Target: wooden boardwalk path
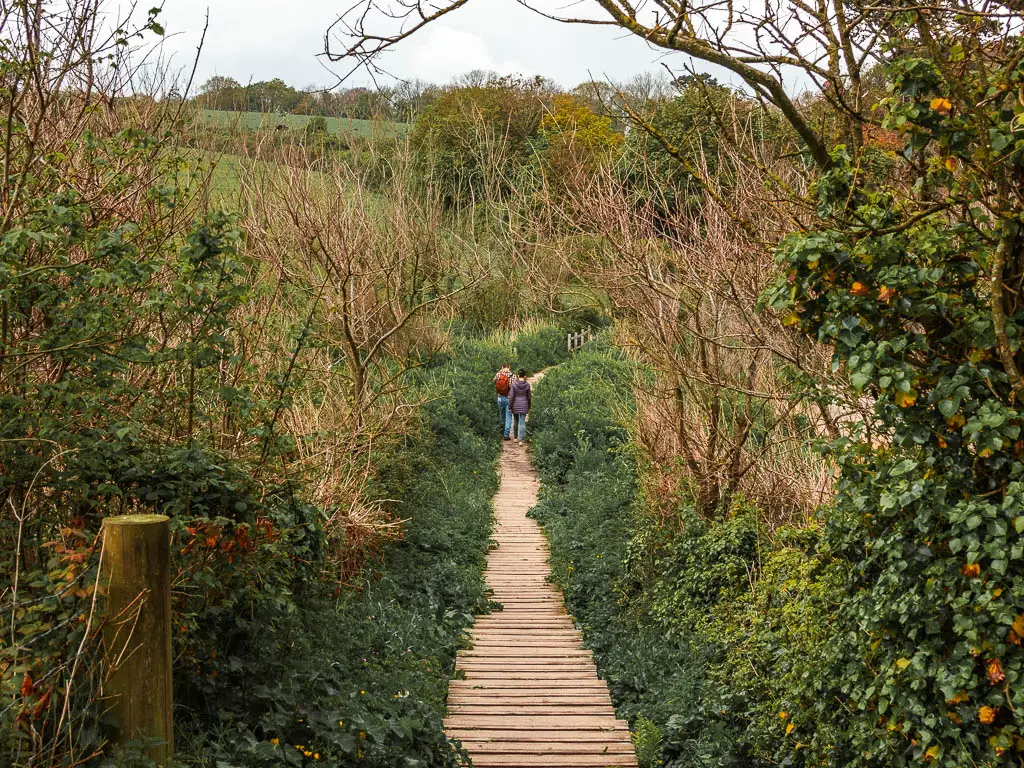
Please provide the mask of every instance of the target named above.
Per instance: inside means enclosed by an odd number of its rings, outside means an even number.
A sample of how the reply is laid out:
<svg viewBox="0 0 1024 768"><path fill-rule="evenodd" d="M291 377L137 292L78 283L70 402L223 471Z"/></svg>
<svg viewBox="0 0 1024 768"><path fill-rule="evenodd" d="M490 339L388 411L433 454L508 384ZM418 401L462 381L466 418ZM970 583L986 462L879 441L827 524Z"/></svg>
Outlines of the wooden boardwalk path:
<svg viewBox="0 0 1024 768"><path fill-rule="evenodd" d="M504 605L503 610L478 617L471 632L472 649L460 652L456 667L466 676L450 682L446 728L449 737L461 739L476 766L500 766L504 768L602 768L637 765L627 723L616 718L606 684L598 678L591 652L582 647L582 637L565 610L560 592L548 582L547 544L538 524L525 514L536 502L539 482L524 449L506 441L501 464L501 485L494 500L496 524L494 538L498 545L489 555L486 575L495 600Z"/></svg>

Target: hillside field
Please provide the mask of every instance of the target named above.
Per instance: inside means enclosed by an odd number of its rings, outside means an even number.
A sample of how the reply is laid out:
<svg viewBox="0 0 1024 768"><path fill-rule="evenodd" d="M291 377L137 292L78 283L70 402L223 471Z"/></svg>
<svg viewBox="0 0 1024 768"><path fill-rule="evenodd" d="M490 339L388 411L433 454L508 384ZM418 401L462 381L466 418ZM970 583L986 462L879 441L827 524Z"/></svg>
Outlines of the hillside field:
<svg viewBox="0 0 1024 768"><path fill-rule="evenodd" d="M250 130L270 129L278 125L284 125L291 129L303 129L314 116L304 115L201 109L197 112L205 121L219 125L240 126L244 120L245 127ZM375 136L391 137L405 135L409 129L409 125L396 122L326 117L328 133L337 134L342 133L367 138Z"/></svg>

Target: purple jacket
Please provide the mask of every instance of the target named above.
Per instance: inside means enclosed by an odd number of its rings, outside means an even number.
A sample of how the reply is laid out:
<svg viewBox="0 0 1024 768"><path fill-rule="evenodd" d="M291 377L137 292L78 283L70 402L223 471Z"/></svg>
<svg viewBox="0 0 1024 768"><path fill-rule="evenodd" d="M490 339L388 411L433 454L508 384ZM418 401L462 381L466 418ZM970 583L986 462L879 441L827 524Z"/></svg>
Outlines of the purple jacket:
<svg viewBox="0 0 1024 768"><path fill-rule="evenodd" d="M512 382L509 394L509 408L512 414L525 414L530 410L532 393L530 383L526 380L517 379Z"/></svg>

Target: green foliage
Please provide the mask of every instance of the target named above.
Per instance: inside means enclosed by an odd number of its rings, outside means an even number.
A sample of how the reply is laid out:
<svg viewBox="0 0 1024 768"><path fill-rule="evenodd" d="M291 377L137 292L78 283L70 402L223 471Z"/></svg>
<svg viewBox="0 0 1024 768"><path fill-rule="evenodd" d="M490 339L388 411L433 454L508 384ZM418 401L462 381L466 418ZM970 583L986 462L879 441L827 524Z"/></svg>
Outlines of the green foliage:
<svg viewBox="0 0 1024 768"><path fill-rule="evenodd" d="M836 616L837 634L793 692L808 722L816 723L801 754L808 763L839 765L1016 765L1020 759L1024 724L1018 684L1024 671L1024 580L1024 525L1020 516L1022 461L1019 377L1010 369L1019 350L1024 311L1003 284L1020 275L1020 200L1011 190L1024 162L1017 127L1022 107L1015 94L1024 82L1017 39L994 61L972 22L958 19L958 33L910 47L890 63L886 124L906 137L902 168L931 211L904 197L897 185L861 186L856 168L841 147L815 190L821 227L786 238L779 255L789 276L774 288L770 302L793 323L835 349L835 366L846 365L853 387L873 403L872 436L838 441L833 447L841 468L838 493L829 513L822 552L846 575Z"/></svg>
<svg viewBox="0 0 1024 768"><path fill-rule="evenodd" d="M603 168L607 167L618 158L625 139L623 134L613 129L610 118L596 113L584 102L566 94L554 95L550 110L542 119L539 132L538 155L542 171L557 202L570 196Z"/></svg>
<svg viewBox="0 0 1024 768"><path fill-rule="evenodd" d="M785 143L785 131L778 115L705 75L679 78L680 90L675 98L655 103L652 114L637 115L646 122L630 132L626 142L624 161L619 167L627 186L635 196L637 204L651 204L661 217L667 218L701 204L704 198L703 178L708 178L727 189L735 169L735 161L726 150L735 144L753 140L760 146L777 145L780 153Z"/></svg>
<svg viewBox="0 0 1024 768"><path fill-rule="evenodd" d="M633 737L637 760L640 768L654 768L661 764L662 744L664 735L661 729L653 722L642 716L637 716Z"/></svg>
<svg viewBox="0 0 1024 768"><path fill-rule="evenodd" d="M536 450L536 462L544 478L560 484L581 461L586 466L603 465L610 453L628 443L628 435L624 425L628 417L626 404L622 400L622 392L627 391L631 380L630 366L600 350L585 350L576 354L568 363L552 368L538 385L534 406L531 412L531 428L535 435L532 440ZM560 334L559 339L564 346L564 336ZM549 335L544 333L533 338Z"/></svg>
<svg viewBox="0 0 1024 768"><path fill-rule="evenodd" d="M515 368L524 368L531 374L564 361L570 356L566 341L566 331L561 327L553 325L544 327L533 333L520 335L515 339L515 359L511 362Z"/></svg>
<svg viewBox="0 0 1024 768"><path fill-rule="evenodd" d="M757 511L738 502L718 523L704 521L690 508L681 508L673 527L651 513L664 504L650 504L637 487L645 467L637 464L622 425L629 418L632 372L605 351L584 352L551 370L538 385L531 424L536 461L542 473L542 500L534 511L551 541L553 572L612 692L619 714L634 722L634 740L642 767L765 766L787 759L793 745L813 732L813 720L796 707L790 694L805 680L809 660L820 656L830 634L837 575L825 569L813 552L818 537L814 530L779 530L770 538L759 530Z"/></svg>
<svg viewBox="0 0 1024 768"><path fill-rule="evenodd" d="M274 621L271 628L290 650L260 668L246 667L238 696L227 698L221 690L215 719L187 724L188 763L206 766L263 766L315 764L346 764L354 759L371 766L456 766L460 752L445 740L442 722L448 680L453 673L455 652L463 644L462 631L487 604L482 577L491 519L490 498L496 490L494 419L489 383L500 349L463 341L452 354L431 360L419 374L418 385L441 396L425 408L419 430L398 453L380 459L375 492L402 500L399 515L408 519L399 541L389 546L358 581L332 594L314 582L307 591L290 599L291 622ZM218 656L221 672L233 662Z"/></svg>
<svg viewBox="0 0 1024 768"><path fill-rule="evenodd" d="M538 130L543 112L541 80L523 81L513 78L501 78L484 85L451 89L439 95L419 117L410 135L417 173L423 185L451 205L500 199L511 191L509 176L527 165L531 154L531 142Z"/></svg>

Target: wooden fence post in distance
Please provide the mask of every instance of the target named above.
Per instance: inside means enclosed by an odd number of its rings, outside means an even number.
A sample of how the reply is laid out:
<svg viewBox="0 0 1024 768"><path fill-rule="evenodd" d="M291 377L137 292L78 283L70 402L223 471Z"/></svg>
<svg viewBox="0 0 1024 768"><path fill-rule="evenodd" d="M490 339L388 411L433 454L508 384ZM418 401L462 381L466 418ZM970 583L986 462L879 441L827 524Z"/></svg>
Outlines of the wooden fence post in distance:
<svg viewBox="0 0 1024 768"><path fill-rule="evenodd" d="M109 662L117 664L108 684L110 710L119 722L118 743L143 740L154 743L145 752L161 768L167 766L173 755L171 616L169 553L170 537L169 518L163 515L137 514L104 518L104 563L102 583L108 592L105 637Z"/></svg>

